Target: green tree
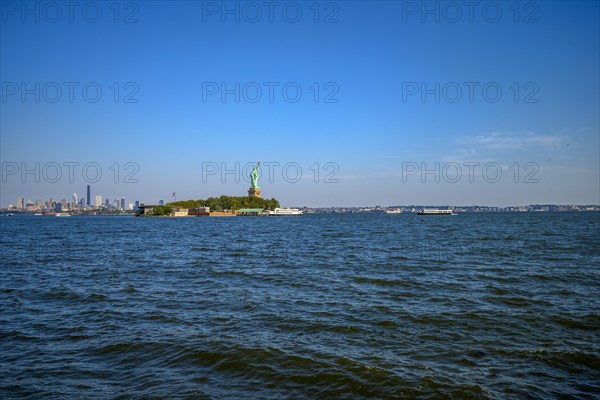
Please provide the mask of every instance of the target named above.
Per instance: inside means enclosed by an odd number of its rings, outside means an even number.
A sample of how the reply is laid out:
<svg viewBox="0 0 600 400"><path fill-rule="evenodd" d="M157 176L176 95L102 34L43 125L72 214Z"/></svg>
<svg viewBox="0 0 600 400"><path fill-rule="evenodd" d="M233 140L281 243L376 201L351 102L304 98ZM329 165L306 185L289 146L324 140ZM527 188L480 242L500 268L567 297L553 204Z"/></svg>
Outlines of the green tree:
<svg viewBox="0 0 600 400"><path fill-rule="evenodd" d="M210 207L211 211L234 210L238 210L241 208L260 208L273 210L275 208L280 207L279 201L274 198L267 199L245 196L231 196L221 195L219 198L211 197L204 200L203 199L193 200L185 200L169 203L165 206L155 208L155 212L154 215L164 215L168 214L172 211L172 207L187 208ZM165 208L169 206L169 211Z"/></svg>

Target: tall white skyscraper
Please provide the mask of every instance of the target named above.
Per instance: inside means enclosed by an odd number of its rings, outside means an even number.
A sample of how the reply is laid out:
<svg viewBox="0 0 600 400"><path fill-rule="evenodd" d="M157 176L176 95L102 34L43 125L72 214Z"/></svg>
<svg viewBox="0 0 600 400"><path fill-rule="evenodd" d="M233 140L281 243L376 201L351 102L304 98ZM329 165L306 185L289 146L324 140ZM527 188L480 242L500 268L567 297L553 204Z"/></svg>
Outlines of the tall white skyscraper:
<svg viewBox="0 0 600 400"><path fill-rule="evenodd" d="M96 208L100 208L102 204L102 196L98 195L96 195L95 198L95 206Z"/></svg>

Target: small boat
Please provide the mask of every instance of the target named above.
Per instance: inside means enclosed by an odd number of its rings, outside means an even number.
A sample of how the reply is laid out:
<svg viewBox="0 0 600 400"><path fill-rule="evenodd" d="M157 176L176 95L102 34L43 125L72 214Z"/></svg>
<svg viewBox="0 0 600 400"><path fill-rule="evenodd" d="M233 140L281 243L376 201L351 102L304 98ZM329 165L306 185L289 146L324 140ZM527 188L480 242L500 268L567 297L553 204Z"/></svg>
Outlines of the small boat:
<svg viewBox="0 0 600 400"><path fill-rule="evenodd" d="M41 213L35 213L34 216L43 216L43 214Z"/></svg>
<svg viewBox="0 0 600 400"><path fill-rule="evenodd" d="M58 213L54 216L59 217L69 217L72 215L65 213Z"/></svg>
<svg viewBox="0 0 600 400"><path fill-rule="evenodd" d="M269 211L268 214L270 216L298 216L303 215L303 211L296 208L276 208L272 211Z"/></svg>
<svg viewBox="0 0 600 400"><path fill-rule="evenodd" d="M417 215L457 215L452 212L452 210L438 209L421 209L423 210L417 212Z"/></svg>
<svg viewBox="0 0 600 400"><path fill-rule="evenodd" d="M402 213L402 209L389 209L384 211L387 214L400 214Z"/></svg>

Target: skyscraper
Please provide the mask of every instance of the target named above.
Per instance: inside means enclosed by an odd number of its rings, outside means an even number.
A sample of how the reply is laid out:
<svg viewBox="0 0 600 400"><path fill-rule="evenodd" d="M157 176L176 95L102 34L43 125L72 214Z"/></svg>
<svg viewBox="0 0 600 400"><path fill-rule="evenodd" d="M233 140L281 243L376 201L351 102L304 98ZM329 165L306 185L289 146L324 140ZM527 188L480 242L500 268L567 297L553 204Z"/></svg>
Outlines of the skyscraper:
<svg viewBox="0 0 600 400"><path fill-rule="evenodd" d="M90 185L87 185L87 194L86 201L88 202L85 204L89 206L91 201L91 194Z"/></svg>
<svg viewBox="0 0 600 400"><path fill-rule="evenodd" d="M164 205L164 201L163 200L159 200L159 206L163 206Z"/></svg>
<svg viewBox="0 0 600 400"><path fill-rule="evenodd" d="M96 208L100 208L102 204L102 196L98 195L96 195L95 198L95 206Z"/></svg>
<svg viewBox="0 0 600 400"><path fill-rule="evenodd" d="M17 200L17 208L19 209L23 209L24 207L24 198L20 197Z"/></svg>
<svg viewBox="0 0 600 400"><path fill-rule="evenodd" d="M76 208L78 204L78 197L76 193L74 193L72 199L72 208Z"/></svg>
<svg viewBox="0 0 600 400"><path fill-rule="evenodd" d="M120 208L121 210L125 210L125 199L123 196L120 201Z"/></svg>

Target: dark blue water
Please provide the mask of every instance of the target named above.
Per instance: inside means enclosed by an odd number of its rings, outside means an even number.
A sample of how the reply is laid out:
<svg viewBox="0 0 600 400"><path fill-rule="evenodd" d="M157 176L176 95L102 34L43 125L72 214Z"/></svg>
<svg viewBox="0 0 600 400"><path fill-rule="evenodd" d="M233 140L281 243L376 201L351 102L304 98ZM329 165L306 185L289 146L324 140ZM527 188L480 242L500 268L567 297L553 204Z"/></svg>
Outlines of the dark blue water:
<svg viewBox="0 0 600 400"><path fill-rule="evenodd" d="M432 216L368 214L316 215L286 218L244 217L231 218L35 217L2 217L0 221L1 269L0 300L0 396L4 399L103 398L496 398L594 398L600 390L600 213L492 213Z"/></svg>

